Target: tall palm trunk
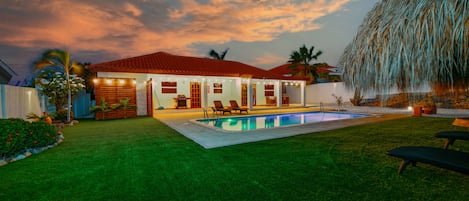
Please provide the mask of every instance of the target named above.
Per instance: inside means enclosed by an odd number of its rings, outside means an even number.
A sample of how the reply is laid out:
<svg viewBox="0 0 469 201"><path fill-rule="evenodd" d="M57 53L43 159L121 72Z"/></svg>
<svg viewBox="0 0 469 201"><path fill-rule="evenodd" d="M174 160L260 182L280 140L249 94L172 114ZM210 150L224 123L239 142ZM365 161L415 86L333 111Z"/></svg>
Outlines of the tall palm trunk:
<svg viewBox="0 0 469 201"><path fill-rule="evenodd" d="M70 122L71 120L71 91L70 76L68 72L67 74L67 80L68 96L67 113L67 122Z"/></svg>

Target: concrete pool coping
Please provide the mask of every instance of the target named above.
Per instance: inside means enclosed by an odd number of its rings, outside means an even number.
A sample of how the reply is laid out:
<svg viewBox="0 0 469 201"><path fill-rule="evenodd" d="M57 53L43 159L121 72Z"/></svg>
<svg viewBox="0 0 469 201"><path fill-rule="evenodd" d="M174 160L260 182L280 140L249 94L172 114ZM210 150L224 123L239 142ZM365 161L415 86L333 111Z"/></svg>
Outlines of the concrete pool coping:
<svg viewBox="0 0 469 201"><path fill-rule="evenodd" d="M207 149L233 145L266 140L288 137L298 135L337 129L353 126L400 118L411 116L410 112L400 111L400 112L384 114L384 113L367 113L372 115L369 117L365 117L353 119L339 120L324 122L311 123L302 125L254 130L250 131L223 131L211 128L192 122L191 121L195 119L201 119L204 117L203 112L172 113L160 114L155 114L154 117L183 135ZM279 113L304 112L318 111L318 108L297 108L293 109L282 109L270 110L250 111L248 115L272 114ZM355 111L344 111L346 112L363 113ZM232 117L237 116L233 113ZM246 116L244 113L242 116Z"/></svg>

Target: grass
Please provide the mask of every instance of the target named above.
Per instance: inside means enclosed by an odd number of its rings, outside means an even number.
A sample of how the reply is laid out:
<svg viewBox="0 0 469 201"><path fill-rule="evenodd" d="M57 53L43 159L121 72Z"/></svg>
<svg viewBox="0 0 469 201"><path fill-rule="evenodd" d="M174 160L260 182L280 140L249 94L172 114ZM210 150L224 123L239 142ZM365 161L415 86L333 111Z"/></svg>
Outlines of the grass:
<svg viewBox="0 0 469 201"><path fill-rule="evenodd" d="M469 176L422 164L415 167L409 166L402 175L397 175L397 168L401 161L385 154L387 150L404 145L415 145L442 146L444 141L433 137L434 132L445 130L465 130L464 128L451 126L452 119L418 117L411 117L402 119L286 138L212 149L205 149L156 120L151 118L137 118L121 120L98 121L86 120L75 126L64 128L65 142L57 147L23 160L0 167L0 201L11 200L426 200L463 200L469 198ZM469 151L468 142L457 141L451 149Z"/></svg>

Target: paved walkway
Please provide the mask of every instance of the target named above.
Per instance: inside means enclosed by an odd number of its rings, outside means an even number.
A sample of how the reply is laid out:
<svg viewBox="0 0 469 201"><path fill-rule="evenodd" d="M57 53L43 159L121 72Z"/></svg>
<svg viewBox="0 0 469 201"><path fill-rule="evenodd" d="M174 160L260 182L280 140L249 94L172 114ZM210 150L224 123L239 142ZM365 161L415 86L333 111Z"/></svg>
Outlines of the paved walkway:
<svg viewBox="0 0 469 201"><path fill-rule="evenodd" d="M393 119L411 116L413 112L407 109L396 109L377 107L357 107L349 106L343 109L348 112L373 114L372 116L363 118L313 123L303 125L277 128L269 128L250 131L223 131L214 129L192 122L193 120L203 118L205 114L200 110L187 110L183 112L179 111L170 112L166 111L156 111L154 117L205 148L213 148L238 144L286 137L335 129ZM254 110L249 112L250 115L299 112L318 111L320 108L315 107L311 108L296 108L284 109L262 110ZM469 110L452 110L439 108L437 115L423 115L425 116L446 117L450 118L461 117L469 117ZM230 116L237 116L235 114Z"/></svg>

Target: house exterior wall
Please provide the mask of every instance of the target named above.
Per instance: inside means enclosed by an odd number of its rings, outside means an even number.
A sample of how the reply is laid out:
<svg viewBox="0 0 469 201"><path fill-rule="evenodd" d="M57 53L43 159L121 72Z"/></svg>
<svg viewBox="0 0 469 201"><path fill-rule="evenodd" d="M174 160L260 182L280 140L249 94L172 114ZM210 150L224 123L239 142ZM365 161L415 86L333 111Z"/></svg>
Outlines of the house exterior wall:
<svg viewBox="0 0 469 201"><path fill-rule="evenodd" d="M286 93L285 95L289 97L289 103L292 104L301 104L301 96L300 89L301 91L301 86L297 85L290 85L290 84L286 86L285 85Z"/></svg>
<svg viewBox="0 0 469 201"><path fill-rule="evenodd" d="M236 100L240 105L241 101L241 84L245 83L257 86L256 87L256 105L266 105L266 98L264 90L264 85L274 85L274 94L277 98L278 103L281 103L279 99L279 95L281 92L281 80L249 79L237 77L226 77L204 76L148 74L126 73L121 73L99 72L98 75L99 78L132 78L136 80L136 101L138 106L137 111L137 115L147 115L146 100L146 81L151 79L153 88L152 94L153 98L153 109L161 108L176 108L177 104L175 100L178 94L182 94L189 98L190 96L191 82L198 82L201 86L201 107L204 108L213 106L213 100L221 100L225 106L229 106L229 100ZM162 82L177 82L176 93L162 93ZM296 103L301 103L301 90L295 87L295 90L291 90L290 95ZM214 84L216 83L221 84L221 88L216 88L222 90L222 93L214 93ZM186 104L189 108L191 104L189 99Z"/></svg>

